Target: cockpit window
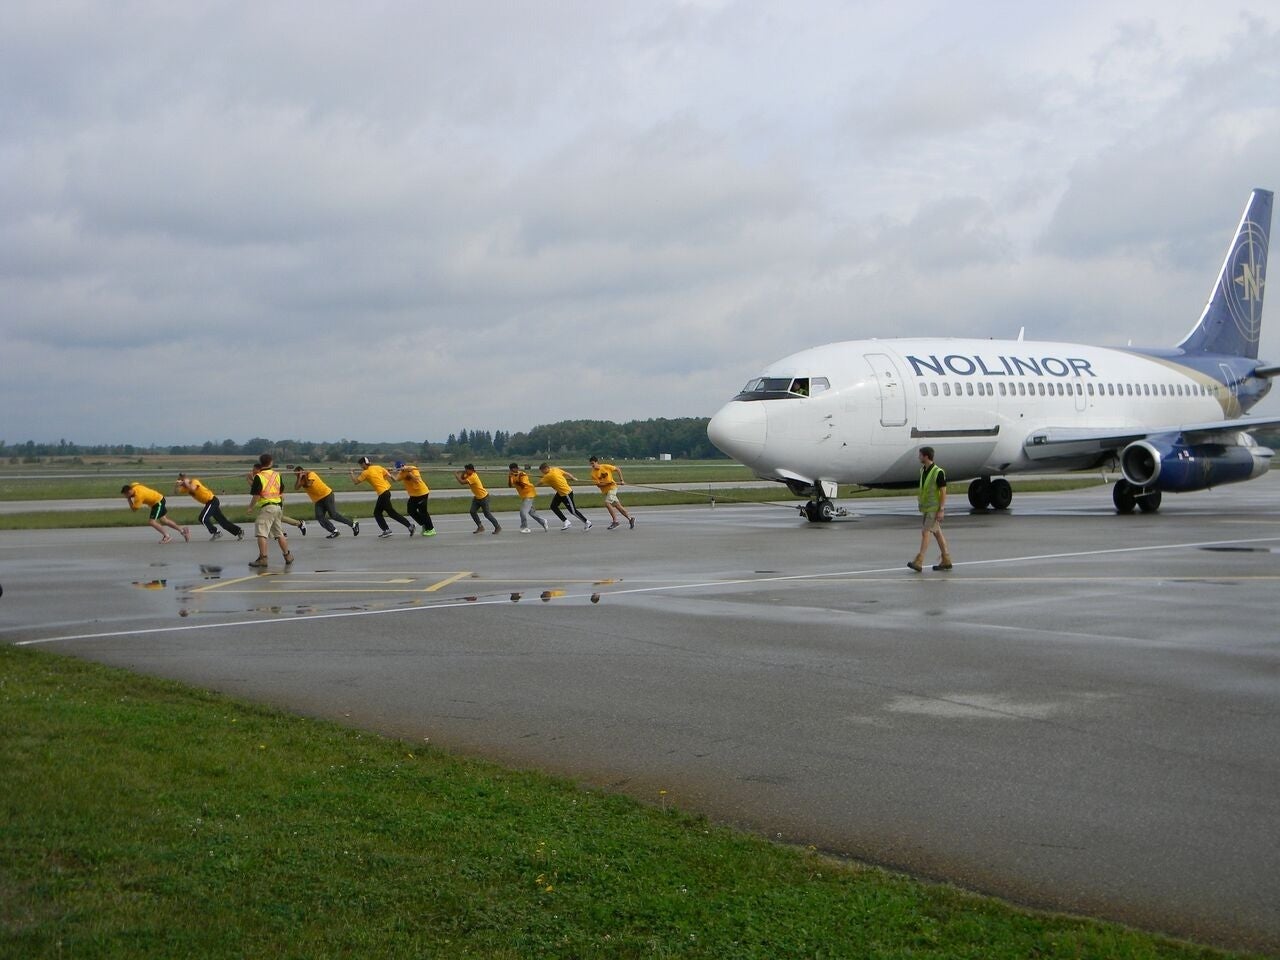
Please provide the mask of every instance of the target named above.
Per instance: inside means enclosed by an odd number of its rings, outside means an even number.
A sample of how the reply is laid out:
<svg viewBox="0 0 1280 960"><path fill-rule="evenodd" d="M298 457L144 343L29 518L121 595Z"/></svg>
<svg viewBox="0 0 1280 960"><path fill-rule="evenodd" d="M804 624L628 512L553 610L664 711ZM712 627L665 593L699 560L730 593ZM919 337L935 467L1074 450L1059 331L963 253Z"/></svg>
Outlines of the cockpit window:
<svg viewBox="0 0 1280 960"><path fill-rule="evenodd" d="M761 377L749 381L734 399L741 400L800 398L812 396L830 389L829 379L825 377L803 377L767 378Z"/></svg>

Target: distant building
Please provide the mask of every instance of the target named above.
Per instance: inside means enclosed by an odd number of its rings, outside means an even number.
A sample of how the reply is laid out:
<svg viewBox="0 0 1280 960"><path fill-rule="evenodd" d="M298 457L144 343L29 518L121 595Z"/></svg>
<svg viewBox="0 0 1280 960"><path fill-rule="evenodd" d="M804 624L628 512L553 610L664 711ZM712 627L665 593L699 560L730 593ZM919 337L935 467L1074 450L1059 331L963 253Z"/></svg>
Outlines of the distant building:
<svg viewBox="0 0 1280 960"><path fill-rule="evenodd" d="M673 456L669 453L660 453L658 457L659 461L671 461Z"/></svg>

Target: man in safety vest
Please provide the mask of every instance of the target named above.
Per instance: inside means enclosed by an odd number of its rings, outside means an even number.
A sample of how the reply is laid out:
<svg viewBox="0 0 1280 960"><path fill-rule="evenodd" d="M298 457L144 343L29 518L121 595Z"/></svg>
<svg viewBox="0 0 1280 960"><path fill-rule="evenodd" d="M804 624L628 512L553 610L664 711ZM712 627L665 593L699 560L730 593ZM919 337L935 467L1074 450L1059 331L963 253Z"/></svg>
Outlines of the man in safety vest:
<svg viewBox="0 0 1280 960"><path fill-rule="evenodd" d="M249 563L249 567L261 569L268 567L268 538L275 538L280 547L286 566L294 562L283 528L283 487L280 474L273 469L273 455L263 453L255 466L251 489L250 513L256 509L255 530L259 553L257 559Z"/></svg>
<svg viewBox="0 0 1280 960"><path fill-rule="evenodd" d="M908 562L908 567L917 572L922 571L930 535L936 539L941 553L941 560L931 568L936 571L947 571L953 568L947 542L941 528L946 498L946 478L942 468L934 462L934 449L926 445L918 450L921 469L918 496L918 504L922 517L921 543L919 551L913 560Z"/></svg>

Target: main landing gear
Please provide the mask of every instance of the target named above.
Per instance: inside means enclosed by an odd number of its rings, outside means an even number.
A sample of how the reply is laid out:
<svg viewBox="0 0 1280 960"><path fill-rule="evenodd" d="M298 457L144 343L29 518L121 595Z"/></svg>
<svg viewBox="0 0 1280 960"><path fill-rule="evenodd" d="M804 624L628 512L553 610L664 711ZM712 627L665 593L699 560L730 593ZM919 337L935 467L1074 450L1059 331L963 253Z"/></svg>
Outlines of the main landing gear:
<svg viewBox="0 0 1280 960"><path fill-rule="evenodd" d="M847 516L847 511L825 498L811 500L802 505L797 505L796 509L808 521L814 523L822 523L829 522L837 517Z"/></svg>
<svg viewBox="0 0 1280 960"><path fill-rule="evenodd" d="M1142 513L1155 513L1161 505L1162 493L1159 489L1139 487L1124 479L1118 479L1114 485L1112 494L1113 502L1117 512L1121 514L1131 514L1136 506Z"/></svg>
<svg viewBox="0 0 1280 960"><path fill-rule="evenodd" d="M992 508L998 510L1005 510L1010 506L1012 498L1012 490L1008 481L1003 478L992 479L980 477L971 481L968 487L968 499L972 507L977 510Z"/></svg>

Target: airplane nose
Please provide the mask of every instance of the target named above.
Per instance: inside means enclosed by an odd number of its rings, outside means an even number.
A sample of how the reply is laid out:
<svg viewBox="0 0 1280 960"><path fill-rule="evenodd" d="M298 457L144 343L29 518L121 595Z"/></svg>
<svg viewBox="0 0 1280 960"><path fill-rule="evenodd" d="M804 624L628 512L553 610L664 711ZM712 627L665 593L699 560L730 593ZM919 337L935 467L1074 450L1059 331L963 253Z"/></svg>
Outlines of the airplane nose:
<svg viewBox="0 0 1280 960"><path fill-rule="evenodd" d="M708 437L715 446L730 457L746 464L750 464L757 460L762 453L766 437L766 421L765 404L757 401L731 401L712 417L707 428Z"/></svg>

